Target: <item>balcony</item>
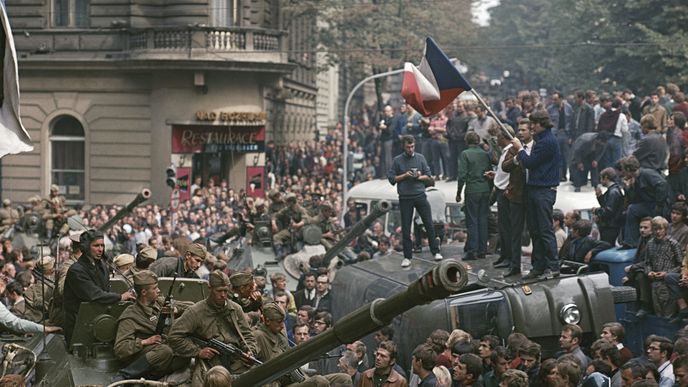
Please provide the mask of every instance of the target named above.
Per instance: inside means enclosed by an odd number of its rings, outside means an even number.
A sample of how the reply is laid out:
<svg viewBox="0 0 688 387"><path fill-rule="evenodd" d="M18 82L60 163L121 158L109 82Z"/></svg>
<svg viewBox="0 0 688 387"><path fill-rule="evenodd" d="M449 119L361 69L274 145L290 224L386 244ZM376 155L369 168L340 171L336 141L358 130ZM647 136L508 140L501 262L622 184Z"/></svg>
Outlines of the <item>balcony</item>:
<svg viewBox="0 0 688 387"><path fill-rule="evenodd" d="M97 62L128 61L134 66L143 62L155 62L178 63L203 61L211 64L215 62L234 62L241 67L241 63L251 64L262 63L268 65L288 65L288 58L285 48L285 33L281 31L251 28L234 28L191 26L187 27L167 27L108 29L53 29L22 31L14 31L15 44L20 62L24 64L49 60L68 61L86 61Z"/></svg>

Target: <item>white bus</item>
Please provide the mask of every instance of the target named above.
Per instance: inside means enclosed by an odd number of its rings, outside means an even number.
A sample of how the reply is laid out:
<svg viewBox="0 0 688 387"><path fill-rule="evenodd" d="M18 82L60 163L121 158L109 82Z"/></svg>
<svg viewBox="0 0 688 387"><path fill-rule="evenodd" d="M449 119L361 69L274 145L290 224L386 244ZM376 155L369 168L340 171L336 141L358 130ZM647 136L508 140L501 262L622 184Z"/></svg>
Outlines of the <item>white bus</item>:
<svg viewBox="0 0 688 387"><path fill-rule="evenodd" d="M373 205L381 200L387 200L392 204L392 208L384 217L379 220L383 225L387 234L391 233L401 225L400 213L396 186L392 186L385 178L364 182L353 187L349 190L348 199L353 199L364 216L368 214ZM568 181L558 186L557 197L554 208L561 210L565 213L576 209L580 212L583 219L592 219L591 209L599 206L594 191L591 187L583 187L581 192L574 192L574 187ZM445 223L448 227L449 235L456 230L465 229L465 216L462 210L463 203L457 203L455 199L457 186L456 182L437 181L435 186L443 193L446 204L445 214L446 218ZM493 211L498 210L494 205Z"/></svg>

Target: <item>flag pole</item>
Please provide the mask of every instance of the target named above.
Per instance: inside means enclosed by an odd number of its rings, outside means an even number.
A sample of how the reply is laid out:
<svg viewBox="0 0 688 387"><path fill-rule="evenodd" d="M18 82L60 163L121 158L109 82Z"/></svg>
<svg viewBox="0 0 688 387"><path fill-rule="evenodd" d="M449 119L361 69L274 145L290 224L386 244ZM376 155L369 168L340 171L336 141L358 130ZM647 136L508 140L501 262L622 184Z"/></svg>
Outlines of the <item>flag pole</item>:
<svg viewBox="0 0 688 387"><path fill-rule="evenodd" d="M471 88L471 90L472 94L476 97L479 102L489 113L495 120L497 122L501 129L503 133L509 140L513 140L514 137L512 136L501 121L486 103L480 95L480 94L475 91L475 89Z"/></svg>

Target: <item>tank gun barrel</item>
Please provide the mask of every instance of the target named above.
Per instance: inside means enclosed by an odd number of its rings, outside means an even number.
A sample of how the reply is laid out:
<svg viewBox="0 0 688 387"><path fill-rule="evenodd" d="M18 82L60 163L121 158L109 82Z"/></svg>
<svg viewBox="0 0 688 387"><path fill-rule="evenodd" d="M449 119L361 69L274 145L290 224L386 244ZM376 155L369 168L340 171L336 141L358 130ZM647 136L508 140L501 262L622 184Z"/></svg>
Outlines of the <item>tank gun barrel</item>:
<svg viewBox="0 0 688 387"><path fill-rule="evenodd" d="M326 252L323 258L324 265L327 267L333 258L339 254L344 248L350 244L352 240L364 233L373 223L373 222L386 213L391 209L391 203L385 200L382 200L375 205L367 216L353 226L351 228L339 241Z"/></svg>
<svg viewBox="0 0 688 387"><path fill-rule="evenodd" d="M350 343L389 324L395 316L405 312L416 306L428 303L437 299L442 299L466 289L468 277L465 267L457 261L445 260L411 284L406 290L387 299L379 298L368 304L345 316L332 327L326 331L264 363L240 375L233 385L239 387L251 387L266 384L271 382L301 365L342 344Z"/></svg>
<svg viewBox="0 0 688 387"><path fill-rule="evenodd" d="M145 187L133 200L118 212L108 221L104 224L98 228L99 231L104 232L108 231L113 225L130 213L139 205L151 197L151 191Z"/></svg>

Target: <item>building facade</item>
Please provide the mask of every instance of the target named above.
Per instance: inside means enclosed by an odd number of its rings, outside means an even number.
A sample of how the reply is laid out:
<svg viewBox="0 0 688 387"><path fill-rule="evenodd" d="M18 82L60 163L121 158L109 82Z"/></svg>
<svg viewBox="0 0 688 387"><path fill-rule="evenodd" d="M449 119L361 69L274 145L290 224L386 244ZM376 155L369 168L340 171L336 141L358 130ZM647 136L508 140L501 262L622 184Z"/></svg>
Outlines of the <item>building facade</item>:
<svg viewBox="0 0 688 387"><path fill-rule="evenodd" d="M51 184L56 184L68 201L90 203L127 203L144 187L150 187L156 202L167 203L171 190L166 184L165 168L175 166L183 200L193 179L226 181L237 190L244 188L250 195L261 196L264 190L265 143L311 138L315 119L315 67L308 65L308 57L294 57L293 47L309 33L308 20L285 24L278 0L146 0L134 2L119 0L103 2L91 0L8 0L6 4L18 54L22 119L34 142L34 152L3 157L0 182L3 196L22 203L31 195L46 195Z"/></svg>

